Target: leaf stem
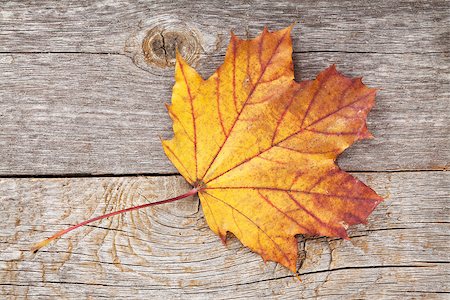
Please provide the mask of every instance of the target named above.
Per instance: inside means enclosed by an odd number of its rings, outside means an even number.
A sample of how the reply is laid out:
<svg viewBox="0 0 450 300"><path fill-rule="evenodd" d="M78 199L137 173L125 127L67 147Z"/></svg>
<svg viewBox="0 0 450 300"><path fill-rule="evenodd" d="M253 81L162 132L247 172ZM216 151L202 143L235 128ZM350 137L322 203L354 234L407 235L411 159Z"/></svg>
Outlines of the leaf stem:
<svg viewBox="0 0 450 300"><path fill-rule="evenodd" d="M65 229L58 232L52 236L33 245L31 249L32 252L35 253L43 247L47 245L52 241L72 231L73 230L86 225L93 222L116 215L144 208L163 204L177 201L188 197L194 195L198 192L198 188L194 188L186 193L175 197L155 202L140 205L131 207L117 211L109 213L99 216L93 218L82 222Z"/></svg>

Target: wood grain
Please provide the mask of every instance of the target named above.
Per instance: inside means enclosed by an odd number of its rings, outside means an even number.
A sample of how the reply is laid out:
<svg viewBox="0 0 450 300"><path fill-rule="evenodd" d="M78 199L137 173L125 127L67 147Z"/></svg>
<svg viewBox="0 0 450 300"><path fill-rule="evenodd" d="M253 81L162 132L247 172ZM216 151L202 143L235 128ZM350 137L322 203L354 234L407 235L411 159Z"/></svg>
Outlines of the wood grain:
<svg viewBox="0 0 450 300"><path fill-rule="evenodd" d="M0 175L113 174L171 174L176 172L163 153L159 138L171 136L171 124L163 104L169 102L173 80L173 67L163 68L148 65L143 57L141 44L147 31L158 26L162 27L161 36L169 29L198 40L201 53L186 53L206 78L221 64L231 28L242 36L254 36L264 24L274 28L288 25L292 21L300 21L293 33L297 79L310 79L331 63L336 63L339 70L350 76L363 76L366 84L380 89L375 110L369 117L370 127L377 139L357 144L341 157L340 164L344 169L358 171L407 170L440 170L448 168L450 159L449 120L450 73L448 54L450 20L446 1L392 3L385 1L360 1L347 9L350 3L332 4L312 1L301 4L284 0L275 6L269 3L227 5L222 3L198 4L159 2L138 3L125 1L97 3L49 3L5 2L0 20L0 73L2 77L0 83ZM165 52L177 42L166 37Z"/></svg>
<svg viewBox="0 0 450 300"><path fill-rule="evenodd" d="M95 299L99 298L156 299L386 299L448 299L450 293L449 198L449 175L450 157L450 59L450 2L445 0L419 1L291 1L168 1L105 0L99 1L0 1L0 220L0 299ZM297 22L293 32L294 61L297 80L310 79L333 62L347 76L364 76L365 84L379 89L376 106L369 116L369 128L377 138L355 144L339 158L340 167L353 172L387 199L374 212L367 225L350 228L351 241L319 237L299 238L301 283L283 268L273 263L265 263L233 238L225 247L207 226L197 200L190 199L106 220L73 233L35 255L28 252L31 244L69 225L99 214L136 204L170 197L189 190L187 184L177 174L161 150L159 137L171 137L171 124L163 103L169 102L173 83L173 57L176 46L205 78L221 65L231 29L241 37L254 37L266 25L271 29L278 29Z"/></svg>
<svg viewBox="0 0 450 300"><path fill-rule="evenodd" d="M183 0L174 2L169 0L153 1L119 0L86 1L80 2L43 0L38 2L18 0L14 1L2 1L2 12L0 20L0 52L71 52L125 54L124 43L130 36L146 27L174 22L181 22L198 29L202 36L202 46L206 53L211 54L226 44L230 30L242 35L256 35L265 25L278 29L294 22L299 22L292 34L297 37L294 47L297 51L325 51L399 53L424 53L447 52L450 43L448 1L444 0L421 1L413 0L397 2L378 0L366 1L362 0L324 1L308 0L304 1L282 0L276 2L251 0L243 1L195 1Z"/></svg>
<svg viewBox="0 0 450 300"><path fill-rule="evenodd" d="M158 177L132 177L27 179L1 179L0 184L0 217L3 221L0 242L0 295L20 298L59 297L67 298L140 297L206 299L228 299L272 297L286 299L311 298L320 297L324 299L344 296L348 299L373 298L409 298L444 299L450 292L450 274L448 266L450 262L448 188L449 172L404 172L398 173L357 173L358 177L373 187L386 198L369 219L368 224L350 228L351 240L316 238L299 239L300 255L299 266L302 282L297 281L285 268L270 262L265 265L261 258L244 247L233 237L225 247L207 226L197 199L190 198L182 201L109 219L66 236L34 255L28 251L31 244L68 225L92 216L129 206L180 194L188 190L187 184L180 176Z"/></svg>
<svg viewBox="0 0 450 300"><path fill-rule="evenodd" d="M0 174L102 174L175 173L176 171L164 154L160 142L160 137L171 137L171 123L164 106L164 102L169 102L173 80L170 76L153 76L132 64L129 58L119 55L114 56L75 54L9 54L0 56L0 62L10 57L10 62L0 64L0 72L3 76L0 85L0 150L2 157L0 164ZM369 116L369 127L375 136L374 140L360 142L349 149L340 159L340 164L344 169L361 171L443 169L448 167L450 156L449 97L448 70L440 54L409 54L397 55L330 53L301 53L295 55L298 78L312 78L329 64L336 63L340 71L349 76L364 75L365 84L380 88L375 109ZM223 57L210 57L211 62L202 68L204 74L211 74L214 68L220 65Z"/></svg>

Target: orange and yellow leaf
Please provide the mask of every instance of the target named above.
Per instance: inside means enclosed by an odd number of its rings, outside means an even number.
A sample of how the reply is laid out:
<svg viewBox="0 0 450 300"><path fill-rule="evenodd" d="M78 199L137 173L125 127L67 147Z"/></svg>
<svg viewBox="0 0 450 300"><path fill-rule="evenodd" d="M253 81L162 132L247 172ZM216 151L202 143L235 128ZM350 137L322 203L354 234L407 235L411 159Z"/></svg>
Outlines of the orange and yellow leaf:
<svg viewBox="0 0 450 300"><path fill-rule="evenodd" d="M298 248L295 235L300 234L333 236L347 238L345 226L362 223L382 200L374 191L358 180L338 168L335 162L337 156L356 141L372 137L366 126L367 115L374 104L375 90L367 87L359 80L345 77L332 66L320 73L315 80L299 82L294 81L292 57L291 27L271 33L265 29L258 37L250 40L242 40L232 35L223 64L206 81L178 55L172 101L167 109L173 121L174 138L163 142L165 153L188 182L198 189L198 193L208 226L225 241L227 232L231 232L244 244L267 260L278 262L295 272Z"/></svg>

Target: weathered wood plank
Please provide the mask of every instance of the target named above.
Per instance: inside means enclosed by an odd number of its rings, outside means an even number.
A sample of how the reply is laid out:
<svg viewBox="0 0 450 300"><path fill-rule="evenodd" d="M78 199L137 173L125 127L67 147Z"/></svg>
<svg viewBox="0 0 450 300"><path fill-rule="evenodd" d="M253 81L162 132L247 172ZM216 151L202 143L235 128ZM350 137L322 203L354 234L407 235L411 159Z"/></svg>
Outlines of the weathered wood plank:
<svg viewBox="0 0 450 300"><path fill-rule="evenodd" d="M167 70L157 75L148 73L135 66L129 58L121 55L53 54L2 54L0 58L0 149L2 156L0 163L0 174L64 174L77 173L102 174L171 173L177 172L163 154L159 136L167 137L171 136L171 122L165 110L164 103L170 102L173 71ZM370 86L380 88L375 109L369 116L369 127L377 138L359 143L347 151L340 160L341 167L348 170L377 171L381 170L440 169L447 168L450 161L449 90L449 69L443 54L406 54L396 55L345 53L299 53L294 55L298 78L311 78L328 65L336 63L341 71L350 76L364 75L364 81ZM200 58L200 70L206 77L219 65L224 57L207 55Z"/></svg>
<svg viewBox="0 0 450 300"><path fill-rule="evenodd" d="M364 171L448 169L450 160L449 98L450 94L449 46L450 42L450 2L446 1L273 1L131 1L0 1L0 176L23 175L176 173L163 155L158 136L169 137L171 124L162 104L170 99L173 70L148 64L148 60L170 64L176 43L203 75L208 76L221 62L231 29L240 36L255 36L265 24L274 30L299 21L293 32L297 78L312 78L321 70L333 62L347 75L364 77L367 84L380 89L376 107L369 117L369 126L377 139L359 143L344 153L339 162L344 169ZM351 242L319 237L299 240L303 284L299 283L289 272L273 263L263 264L260 258L243 247L234 239L224 247L206 225L197 201L191 199L111 219L79 231L33 256L28 251L31 244L61 228L100 213L150 200L165 198L189 189L180 177L20 178L0 179L0 294L0 298L156 298L229 299L270 297L283 299L316 298L324 299L347 298L407 298L446 299L450 294L449 195L447 172L416 172L380 173L357 173L387 199L371 216L368 225L351 228ZM147 50L157 56L144 56L143 39L148 38Z"/></svg>
<svg viewBox="0 0 450 300"><path fill-rule="evenodd" d="M247 30L251 35L261 30L264 25L272 27L284 27L297 20L301 25L294 30L294 35L298 37L301 32L301 40L296 39L295 49L305 51L325 51L403 53L448 52L450 19L449 15L450 3L444 0L422 1L417 0L396 2L379 0L367 1L299 1L287 0L276 1L206 1L142 1L131 0L111 1L52 1L47 0L38 2L28 1L2 1L2 9L0 15L0 52L80 52L103 53L125 53L124 44L132 33L161 24L183 23L201 32L204 49L209 55L216 50L215 44L221 46L224 38L232 28L237 33L244 34Z"/></svg>
<svg viewBox="0 0 450 300"><path fill-rule="evenodd" d="M179 176L159 177L120 177L110 178L0 179L0 215L3 225L0 229L0 297L35 298L57 297L70 298L126 297L132 299L146 297L158 298L221 299L260 298L266 296L283 299L315 298L330 299L341 297L348 299L373 298L446 299L450 292L450 257L449 196L448 186L450 172L431 172L365 173L355 174L387 198L375 211L367 225L350 228L351 242L338 239L312 238L299 240L302 262L299 270L303 283L299 282L285 269L273 263L264 264L261 259L232 238L226 247L207 227L197 200L190 199L114 218L84 229L62 239L35 255L27 252L31 244L68 225L95 215L131 205L164 198L184 192L189 188Z"/></svg>
<svg viewBox="0 0 450 300"><path fill-rule="evenodd" d="M293 33L297 74L301 73L303 78L313 78L320 69L333 62L345 73L354 76L365 75L367 84L380 88L377 107L370 117L370 125L377 139L359 144L343 155L339 163L346 169L359 171L442 169L448 168L450 157L448 107L450 71L448 67L450 17L448 1L403 1L399 3L388 1L295 1L228 3L221 1L182 2L160 1L139 2L122 0L111 2L3 1L0 16L0 141L0 175L65 174L106 174L171 173L176 172L164 156L159 143L159 136L170 136L170 121L164 110L163 102L169 102L173 69L148 66L141 46L147 34L156 28L155 35L167 38L149 46L163 63L172 58L175 43L181 44L187 55L206 77L221 63L230 28L240 35L254 35L265 25L278 29L300 19ZM169 39L172 32L180 34Z"/></svg>
<svg viewBox="0 0 450 300"><path fill-rule="evenodd" d="M302 73L301 78L311 78L329 63L337 62L340 69L352 76L365 75L367 84L381 88L377 107L369 119L377 140L358 144L339 161L346 170L363 170L446 169L450 160L448 105L450 72L448 68L449 17L447 1L406 1L399 3L384 1L331 2L293 1L247 3L199 2L139 2L131 1L68 3L45 1L37 3L18 1L3 3L0 18L0 89L0 152L2 156L0 174L65 174L78 173L101 174L168 173L176 172L164 156L159 143L159 135L170 136L170 123L161 103L169 101L173 69L148 66L142 55L142 40L150 29L157 27L161 36L169 32L177 32L190 38L186 52L204 75L209 74L220 64L230 28L242 35L255 35L263 25L278 28L298 19L303 20L294 30L294 50L302 52L295 55L297 74ZM167 35L164 54L174 47Z"/></svg>

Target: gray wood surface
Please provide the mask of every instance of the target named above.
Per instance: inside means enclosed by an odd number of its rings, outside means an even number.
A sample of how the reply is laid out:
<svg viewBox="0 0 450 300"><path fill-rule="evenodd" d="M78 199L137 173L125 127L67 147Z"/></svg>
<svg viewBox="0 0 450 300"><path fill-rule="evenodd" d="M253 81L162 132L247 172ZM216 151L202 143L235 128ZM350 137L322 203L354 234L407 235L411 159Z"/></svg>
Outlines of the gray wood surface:
<svg viewBox="0 0 450 300"><path fill-rule="evenodd" d="M179 298L184 299L242 299L266 297L280 299L448 299L450 295L450 246L449 242L450 158L450 1L252 1L109 1L0 1L0 221L0 298L15 299ZM365 84L379 89L376 105L369 117L369 127L376 139L357 143L339 158L339 165L363 180L386 199L374 212L367 224L350 228L351 241L319 237L299 238L301 283L286 269L273 263L265 263L234 239L224 246L207 226L197 199L190 199L109 219L74 232L34 255L28 251L32 244L69 225L99 214L147 201L155 201L186 192L189 188L164 155L158 138L171 136L171 123L163 104L170 101L173 82L173 62L175 46L206 77L221 65L231 29L240 37L254 37L266 24L272 31L297 22L293 32L294 62L297 79L310 79L333 62L346 76L363 76Z"/></svg>
<svg viewBox="0 0 450 300"><path fill-rule="evenodd" d="M102 178L0 179L0 217L3 222L0 242L0 297L13 296L20 298L56 297L75 298L102 297L220 299L260 298L266 295L282 299L315 298L334 299L342 295L347 299L374 298L404 298L445 299L445 292L450 292L448 264L450 260L448 186L450 172L411 172L389 173L356 173L361 180L373 186L378 193L386 198L369 219L367 224L350 228L350 240L319 238L299 239L300 254L299 267L301 283L286 269L270 262L265 265L261 258L244 247L233 237L226 246L211 231L205 222L198 200L193 198L105 220L64 237L36 254L30 254L29 249L31 244L69 225L93 216L121 208L178 195L190 189L180 176L156 177L108 177Z"/></svg>
<svg viewBox="0 0 450 300"><path fill-rule="evenodd" d="M377 139L356 144L340 158L343 169L358 171L403 170L440 170L448 168L450 153L448 117L450 113L450 74L448 53L450 23L448 2L435 1L431 3L406 2L398 5L384 0L346 4L353 9L347 11L346 5L309 2L304 4L284 3L271 7L271 2L250 6L246 5L192 4L149 3L144 4L120 2L110 3L74 3L67 7L57 2L29 4L4 3L0 25L0 75L0 151L3 155L0 170L1 175L110 174L170 174L176 172L164 155L159 138L170 136L171 123L164 106L169 101L173 82L173 67L163 68L145 63L141 46L147 32L159 26L166 37L167 51L176 39L170 39L170 32L180 32L179 38L194 39L197 46L186 47L184 53L206 78L221 64L231 29L242 36L253 36L266 24L275 30L294 21L299 21L293 32L296 74L298 79L310 79L330 64L336 63L339 70L350 76L364 76L365 84L379 88L376 107L369 117L369 126Z"/></svg>

